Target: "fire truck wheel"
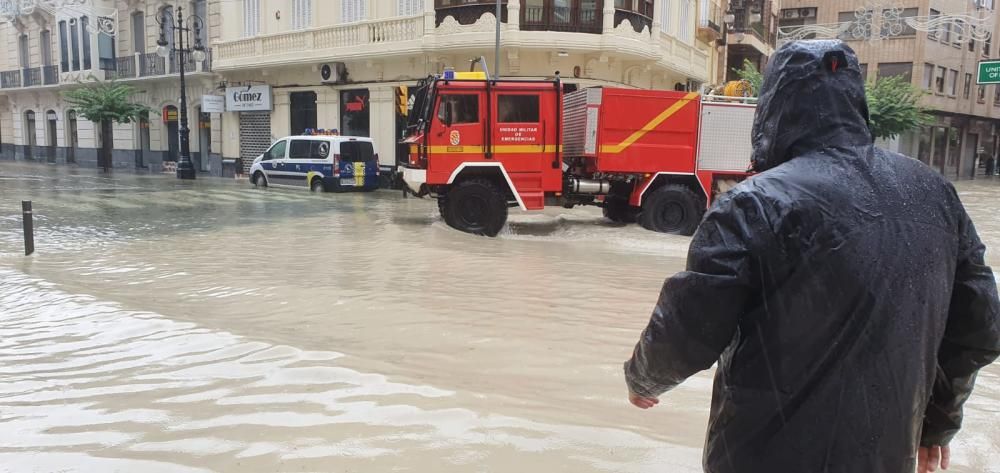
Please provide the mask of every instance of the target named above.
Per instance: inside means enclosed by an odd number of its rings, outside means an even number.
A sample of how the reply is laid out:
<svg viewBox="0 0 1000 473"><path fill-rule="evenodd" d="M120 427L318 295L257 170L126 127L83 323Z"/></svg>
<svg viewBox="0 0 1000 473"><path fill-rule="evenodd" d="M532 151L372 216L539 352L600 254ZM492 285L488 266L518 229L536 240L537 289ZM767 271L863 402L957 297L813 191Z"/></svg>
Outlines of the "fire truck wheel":
<svg viewBox="0 0 1000 473"><path fill-rule="evenodd" d="M253 179L253 184L257 187L267 187L266 180L262 172L259 171L254 174Z"/></svg>
<svg viewBox="0 0 1000 473"><path fill-rule="evenodd" d="M447 224L452 227L465 232L479 235L496 236L505 224L507 217L507 202L500 190L491 181L480 179L470 179L459 183L449 190L443 205L443 215Z"/></svg>
<svg viewBox="0 0 1000 473"><path fill-rule="evenodd" d="M605 200L603 210L603 215L610 220L617 223L636 223L638 211L630 206L627 198L617 197L609 195Z"/></svg>
<svg viewBox="0 0 1000 473"><path fill-rule="evenodd" d="M656 189L643 203L642 211L639 217L640 224L645 228L657 232L684 235L692 235L696 229L702 216L704 206L698 195L686 186L674 184L669 184Z"/></svg>
<svg viewBox="0 0 1000 473"><path fill-rule="evenodd" d="M312 181L310 187L311 191L319 193L325 192L325 187L321 178L315 177Z"/></svg>

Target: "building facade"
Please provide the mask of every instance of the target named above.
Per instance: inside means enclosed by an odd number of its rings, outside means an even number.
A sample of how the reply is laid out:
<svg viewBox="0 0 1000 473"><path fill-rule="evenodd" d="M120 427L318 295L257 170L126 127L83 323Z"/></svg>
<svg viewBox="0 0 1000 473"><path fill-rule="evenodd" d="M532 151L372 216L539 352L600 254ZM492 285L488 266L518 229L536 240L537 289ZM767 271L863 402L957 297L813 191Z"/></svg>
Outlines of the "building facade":
<svg viewBox="0 0 1000 473"><path fill-rule="evenodd" d="M907 18L926 19L952 15L961 15L987 19L985 28L992 32L998 31L998 21L993 0L910 0L906 2L882 2L887 6L878 11L870 10L871 0L784 0L778 17L783 31L806 25L846 25L841 35L858 53L865 75L869 80L900 75L927 93L921 102L933 114L933 123L919 130L882 144L889 148L919 159L950 178L972 178L983 157L996 155L1000 142L997 138L1000 121L1000 85L976 85L978 61L998 57L997 46L992 39L977 39L965 29L951 23L923 32L905 22ZM903 22L894 24L883 20L890 5L896 8Z"/></svg>
<svg viewBox="0 0 1000 473"><path fill-rule="evenodd" d="M210 55L205 61L186 63L191 149L197 171L221 176L223 159L242 158L246 167L278 137L301 133L308 128L340 129L341 133L373 137L384 167L396 164L396 143L402 131L406 87L449 66L465 71L473 58L484 57L491 73L518 78L560 78L568 89L599 85L665 89L697 90L717 80L717 71L724 70L724 48L718 47L724 7L720 0L500 0L500 58L495 57L496 2L489 0L197 0L179 2L160 0L2 0L0 6L0 35L8 46L0 49L0 140L3 158L96 166L97 150L104 139L98 127L79 116L62 98L62 92L93 81L116 80L134 85L139 92L135 99L154 110L145 121L113 127L114 167L154 171L172 171L178 155L179 63L175 57L161 58L155 54L163 21L180 7L204 20L201 35ZM179 40L167 34L168 44Z"/></svg>
<svg viewBox="0 0 1000 473"><path fill-rule="evenodd" d="M0 12L6 21L0 25L0 36L6 45L0 51L0 138L2 158L57 163L74 163L85 166L97 166L97 150L105 139L113 140L112 166L155 172L172 169L179 153L179 62L176 56L164 58L155 54L164 18L170 25L179 6L186 20L195 15L202 19L201 40L207 45L218 38L220 19L217 4L210 8L208 0L181 2L124 0L89 0L85 2L26 2L0 1ZM100 128L77 114L63 99L62 92L93 82L115 80L131 84L137 89L136 101L147 105L154 111L139 123L115 124L111 136L102 136ZM201 112L201 96L216 94L217 81L211 70L211 55L202 62L185 61L192 156L199 171L217 173L221 168L221 140L219 116ZM165 40L171 44L180 39L167 33Z"/></svg>

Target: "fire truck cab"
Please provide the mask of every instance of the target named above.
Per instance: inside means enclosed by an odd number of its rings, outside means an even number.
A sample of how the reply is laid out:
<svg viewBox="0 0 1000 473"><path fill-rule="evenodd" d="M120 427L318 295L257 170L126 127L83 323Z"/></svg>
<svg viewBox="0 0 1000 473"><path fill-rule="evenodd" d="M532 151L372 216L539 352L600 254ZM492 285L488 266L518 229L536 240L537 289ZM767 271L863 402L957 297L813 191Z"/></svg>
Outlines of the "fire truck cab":
<svg viewBox="0 0 1000 473"><path fill-rule="evenodd" d="M637 222L651 230L668 233L692 234L711 199L745 177L749 161L749 129L753 113L753 105L703 102L697 93L609 88L588 88L564 95L560 80L491 80L482 73L447 73L442 77L431 77L415 89L405 141L409 148L408 160L402 163L403 179L412 194L437 197L440 211L448 226L471 233L494 236L504 227L509 207L538 211L548 205L601 205L607 218L619 222ZM730 141L709 146L717 159L699 160L700 133L708 116L725 128L720 138Z"/></svg>

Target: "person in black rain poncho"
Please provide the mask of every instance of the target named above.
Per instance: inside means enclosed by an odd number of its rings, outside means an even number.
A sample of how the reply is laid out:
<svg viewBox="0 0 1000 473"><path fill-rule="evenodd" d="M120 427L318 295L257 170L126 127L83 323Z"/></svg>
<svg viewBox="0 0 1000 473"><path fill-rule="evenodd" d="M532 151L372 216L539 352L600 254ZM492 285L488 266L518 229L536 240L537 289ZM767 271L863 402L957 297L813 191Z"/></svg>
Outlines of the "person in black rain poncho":
<svg viewBox="0 0 1000 473"><path fill-rule="evenodd" d="M976 372L1000 355L1000 307L994 275L984 262L985 249L951 183L918 161L874 148L860 67L853 51L841 41L807 41L788 43L775 53L767 70L753 128L755 176L718 199L706 215L691 243L686 270L666 280L650 321L624 370L633 405L652 408L659 396L718 360L703 465L708 473L806 473L817 472L912 473L915 467L947 466L948 444L961 426L963 404L972 391Z"/></svg>

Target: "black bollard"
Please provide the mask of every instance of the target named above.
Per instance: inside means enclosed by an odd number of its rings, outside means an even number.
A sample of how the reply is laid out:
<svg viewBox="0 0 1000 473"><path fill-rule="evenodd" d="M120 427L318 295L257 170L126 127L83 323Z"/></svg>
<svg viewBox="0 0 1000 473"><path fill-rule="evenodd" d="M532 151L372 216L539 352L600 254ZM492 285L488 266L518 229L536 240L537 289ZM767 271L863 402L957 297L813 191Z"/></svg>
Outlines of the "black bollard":
<svg viewBox="0 0 1000 473"><path fill-rule="evenodd" d="M25 255L31 255L34 251L33 220L32 201L22 201L23 228L24 236Z"/></svg>

